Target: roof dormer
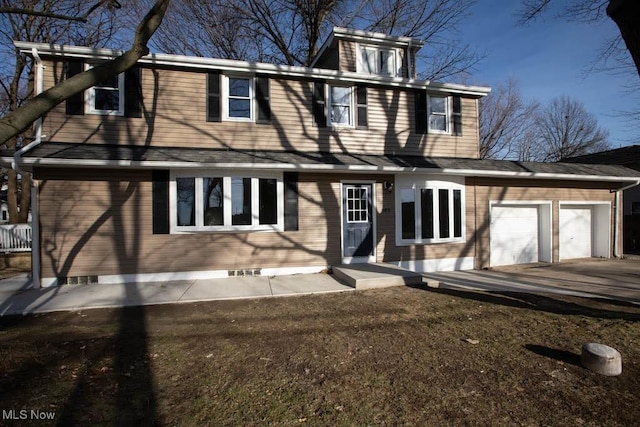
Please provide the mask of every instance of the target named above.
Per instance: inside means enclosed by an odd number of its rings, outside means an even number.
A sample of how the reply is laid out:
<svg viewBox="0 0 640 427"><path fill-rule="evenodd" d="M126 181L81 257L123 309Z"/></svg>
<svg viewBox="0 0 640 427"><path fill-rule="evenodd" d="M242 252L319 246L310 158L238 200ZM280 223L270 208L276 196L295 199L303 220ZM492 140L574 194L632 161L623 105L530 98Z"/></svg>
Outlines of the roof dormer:
<svg viewBox="0 0 640 427"><path fill-rule="evenodd" d="M313 67L339 70L372 75L406 78L415 78L416 74L415 65L415 54L424 45L421 40L409 37L390 36L385 34L335 27L333 32L321 47L311 65Z"/></svg>

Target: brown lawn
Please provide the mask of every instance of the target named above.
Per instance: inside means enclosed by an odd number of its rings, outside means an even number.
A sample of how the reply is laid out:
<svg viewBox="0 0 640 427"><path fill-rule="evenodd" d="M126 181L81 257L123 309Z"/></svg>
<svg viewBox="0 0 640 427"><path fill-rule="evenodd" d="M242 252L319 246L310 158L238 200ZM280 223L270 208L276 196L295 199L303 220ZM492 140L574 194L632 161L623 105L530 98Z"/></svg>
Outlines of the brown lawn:
<svg viewBox="0 0 640 427"><path fill-rule="evenodd" d="M10 409L17 417L31 410L55 412L55 419L47 424L74 425L268 425L431 425L454 424L493 425L637 425L640 415L640 305L565 297L493 294L411 288L390 289L310 296L171 305L123 309L92 310L0 319L0 409L6 425ZM623 355L623 375L616 377L602 377L580 367L579 350L584 342L600 342L617 348Z"/></svg>

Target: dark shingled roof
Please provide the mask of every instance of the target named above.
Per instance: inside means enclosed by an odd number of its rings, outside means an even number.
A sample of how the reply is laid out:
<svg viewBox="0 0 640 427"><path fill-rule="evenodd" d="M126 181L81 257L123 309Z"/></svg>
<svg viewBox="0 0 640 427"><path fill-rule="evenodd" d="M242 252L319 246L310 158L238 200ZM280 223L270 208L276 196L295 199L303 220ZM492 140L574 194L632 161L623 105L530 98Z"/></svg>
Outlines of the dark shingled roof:
<svg viewBox="0 0 640 427"><path fill-rule="evenodd" d="M337 153L292 152L261 150L240 150L126 146L46 142L34 148L23 156L27 159L106 160L157 162L168 162L208 164L245 164L277 166L294 165L304 165L310 167L324 165L383 168L381 167L433 169L436 173L439 169L492 172L560 174L581 176L640 177L640 172L622 166L612 165L598 165L567 163L548 163L458 158L425 157L400 155L372 155Z"/></svg>
<svg viewBox="0 0 640 427"><path fill-rule="evenodd" d="M634 168L640 168L640 145L634 145L606 151L563 159L563 162L580 163L605 164L611 164L628 165Z"/></svg>

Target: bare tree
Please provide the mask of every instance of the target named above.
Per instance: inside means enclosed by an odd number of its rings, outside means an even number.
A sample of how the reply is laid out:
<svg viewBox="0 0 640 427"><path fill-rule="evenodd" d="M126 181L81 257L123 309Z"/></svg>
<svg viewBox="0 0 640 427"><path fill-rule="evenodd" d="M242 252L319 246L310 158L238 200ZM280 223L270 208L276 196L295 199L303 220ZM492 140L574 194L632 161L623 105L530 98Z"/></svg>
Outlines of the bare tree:
<svg viewBox="0 0 640 427"><path fill-rule="evenodd" d="M626 68L630 58L635 66L635 73L640 74L640 28L637 23L640 16L640 3L636 0L574 0L562 2L555 0L522 0L522 8L519 22L524 23L532 21L549 12L554 6L558 6L557 17L568 20L591 23L601 21L610 18L615 22L621 34L605 42L605 46L598 58L603 63L612 60L617 63L618 68Z"/></svg>
<svg viewBox="0 0 640 427"><path fill-rule="evenodd" d="M539 110L534 128L521 141L520 148L520 159L530 161L554 162L566 158L606 150L609 146L607 139L609 133L599 126L594 115L586 111L582 103L567 96L555 97L549 104Z"/></svg>
<svg viewBox="0 0 640 427"><path fill-rule="evenodd" d="M17 139L33 122L69 97L125 71L136 63L139 58L148 53L148 41L160 24L168 6L170 0L158 0L138 26L135 32L134 41L131 48L119 57L77 75L56 85L35 97L31 98L25 103L20 105L15 101L18 97L11 98L12 104L9 113L0 119L0 143L10 148L17 149L19 145ZM11 202L12 199L17 199L17 176L15 171L9 171L9 189L8 194L9 216L14 215L13 222L26 222L30 203L30 182L27 176L22 176L21 208L18 214L17 201ZM26 61L19 55L16 67L26 67ZM25 15L31 19L44 19L40 15ZM9 89L17 93L17 89L11 88L17 79L13 79Z"/></svg>
<svg viewBox="0 0 640 427"><path fill-rule="evenodd" d="M527 102L522 96L516 80L511 78L505 82L496 86L489 95L480 100L479 112L480 120L480 158L503 159L517 157L521 139L531 128L535 121L535 117L539 104L534 101Z"/></svg>
<svg viewBox="0 0 640 427"><path fill-rule="evenodd" d="M97 0L91 3L79 0L21 0L5 1L0 2L0 50L4 57L14 59L0 62L0 84L2 92L2 116L18 109L32 93L33 74L30 59L14 47L13 40L32 41L46 43L54 43L61 42L83 44L91 46L100 46L108 41L114 32L114 9L111 5L113 0ZM30 206L30 192L31 184L29 175L20 176L13 170L4 171L8 187L7 200L9 219L12 223L27 222ZM4 144L9 149L19 148L23 142L31 137L29 129L24 133L7 140Z"/></svg>
<svg viewBox="0 0 640 427"><path fill-rule="evenodd" d="M422 39L426 43L421 52L421 77L428 79L442 79L467 71L478 62L478 57L468 46L456 40L456 29L467 15L469 8L476 0L319 0L315 1L297 0L185 0L179 4L175 4L167 18L169 24L159 29L152 45L163 52L207 56L282 64L307 66L312 62L321 44L329 34L333 26L341 26L385 33L398 36L409 36Z"/></svg>

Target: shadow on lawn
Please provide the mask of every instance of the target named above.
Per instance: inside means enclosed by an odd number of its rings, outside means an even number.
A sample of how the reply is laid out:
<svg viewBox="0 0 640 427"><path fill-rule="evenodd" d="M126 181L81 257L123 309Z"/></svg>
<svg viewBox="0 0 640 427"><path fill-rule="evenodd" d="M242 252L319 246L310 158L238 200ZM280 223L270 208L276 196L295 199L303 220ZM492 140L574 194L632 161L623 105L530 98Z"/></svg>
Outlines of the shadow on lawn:
<svg viewBox="0 0 640 427"><path fill-rule="evenodd" d="M581 356L575 353L569 351L558 349L548 347L534 344L526 344L524 347L528 350L539 355L546 357L569 364L581 367Z"/></svg>
<svg viewBox="0 0 640 427"><path fill-rule="evenodd" d="M570 297L572 301L556 298L546 295L542 295L512 292L490 292L437 288L427 288L431 291L441 294L487 303L564 315L579 315L593 318L606 319L616 319L636 322L640 320L640 306L618 301L602 299L590 299L601 305L605 304L614 306L625 307L637 309L633 311L618 311L584 305L577 303L582 298ZM427 290L424 286L416 288Z"/></svg>

